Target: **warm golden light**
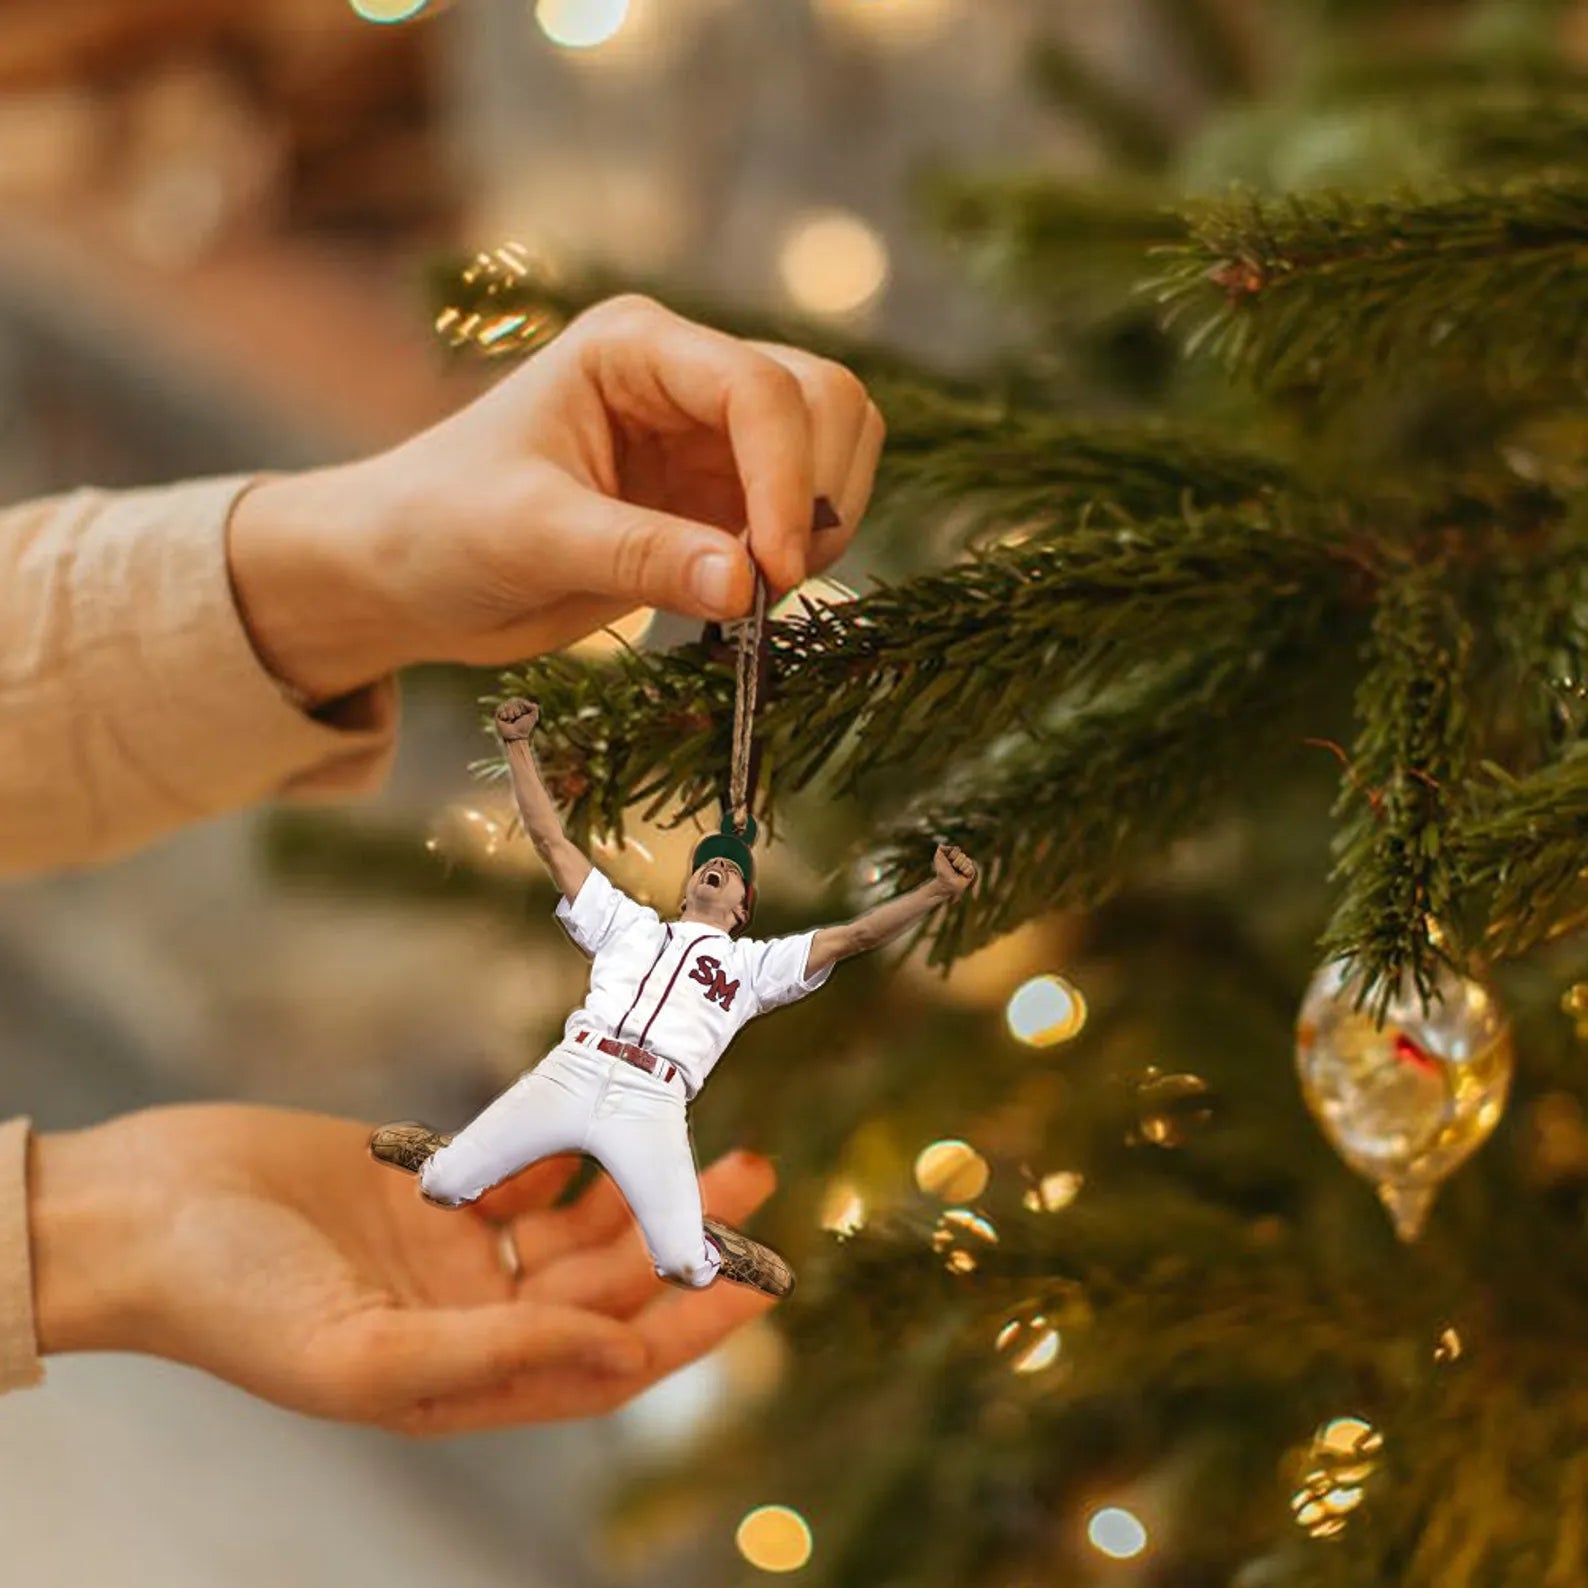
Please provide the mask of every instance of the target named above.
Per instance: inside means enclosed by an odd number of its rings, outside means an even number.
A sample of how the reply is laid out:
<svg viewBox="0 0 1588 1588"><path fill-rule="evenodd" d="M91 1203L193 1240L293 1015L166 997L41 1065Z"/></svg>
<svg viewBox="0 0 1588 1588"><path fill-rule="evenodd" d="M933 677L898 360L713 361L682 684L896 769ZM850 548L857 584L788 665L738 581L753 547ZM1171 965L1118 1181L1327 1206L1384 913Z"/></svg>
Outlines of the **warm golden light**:
<svg viewBox="0 0 1588 1588"><path fill-rule="evenodd" d="M1322 1426L1314 1440L1320 1453L1336 1457L1362 1458L1375 1456L1382 1448L1383 1438L1366 1420L1354 1417L1339 1417Z"/></svg>
<svg viewBox="0 0 1588 1588"><path fill-rule="evenodd" d="M1024 1206L1032 1212L1057 1212L1069 1206L1075 1199L1084 1183L1084 1176L1074 1171L1057 1171L1044 1176L1024 1193L1022 1200Z"/></svg>
<svg viewBox="0 0 1588 1588"><path fill-rule="evenodd" d="M1145 1527L1131 1512L1120 1507L1106 1507L1094 1512L1088 1523L1087 1535L1094 1548L1109 1558L1123 1560L1137 1557L1147 1548L1148 1536Z"/></svg>
<svg viewBox="0 0 1588 1588"><path fill-rule="evenodd" d="M858 593L840 581L823 576L814 576L793 589L768 609L768 617L780 619L798 619L806 615L808 608L826 608L846 604L858 599Z"/></svg>
<svg viewBox="0 0 1588 1588"><path fill-rule="evenodd" d="M507 822L470 805L459 804L446 807L432 822L425 844L427 850L449 862L468 861L477 863L495 858L502 848L508 831Z"/></svg>
<svg viewBox="0 0 1588 1588"><path fill-rule="evenodd" d="M953 11L955 0L819 0L819 10L839 25L865 34L881 43L896 45L916 44L929 39L939 32Z"/></svg>
<svg viewBox="0 0 1588 1588"><path fill-rule="evenodd" d="M949 1208L940 1217L932 1237L932 1248L944 1257L945 1266L953 1273L968 1274L977 1268L980 1255L988 1247L998 1244L999 1239L996 1228L986 1216L967 1208Z"/></svg>
<svg viewBox="0 0 1588 1588"><path fill-rule="evenodd" d="M628 17L629 0L538 0L535 12L537 23L552 42L569 49L588 49L606 43L618 34Z"/></svg>
<svg viewBox="0 0 1588 1588"><path fill-rule="evenodd" d="M838 1180L829 1185L824 1195L819 1215L819 1227L842 1236L852 1235L864 1226L867 1210L863 1196L853 1182Z"/></svg>
<svg viewBox="0 0 1588 1588"><path fill-rule="evenodd" d="M379 24L391 24L412 20L427 8L429 0L348 0L352 9L363 20Z"/></svg>
<svg viewBox="0 0 1588 1588"><path fill-rule="evenodd" d="M996 1348L1008 1361L1012 1371L1021 1374L1034 1374L1051 1366L1058 1358L1062 1344L1061 1335L1044 1313L1039 1310L1011 1317L1002 1327L995 1341Z"/></svg>
<svg viewBox="0 0 1588 1588"><path fill-rule="evenodd" d="M1348 1517L1364 1500L1364 1484L1372 1475L1383 1447L1383 1436L1368 1422L1354 1416L1334 1419L1317 1430L1301 1461L1305 1470L1290 1501L1294 1521L1313 1538L1330 1538L1343 1531Z"/></svg>
<svg viewBox="0 0 1588 1588"><path fill-rule="evenodd" d="M1011 996L1006 1007L1006 1019L1010 1032L1017 1040L1035 1047L1051 1046L1072 1039L1084 1026L1087 1015L1085 1002L1079 990L1059 976L1048 974L1028 979Z"/></svg>
<svg viewBox="0 0 1588 1588"><path fill-rule="evenodd" d="M964 1203L979 1197L986 1188L990 1173L987 1163L973 1147L959 1139L935 1141L919 1154L914 1165L916 1183L922 1191L948 1202Z"/></svg>
<svg viewBox="0 0 1588 1588"><path fill-rule="evenodd" d="M779 256L780 272L789 295L803 311L822 316L844 316L862 309L879 295L889 275L887 247L877 232L858 216L840 210L815 212L799 219L787 232Z"/></svg>
<svg viewBox="0 0 1588 1588"><path fill-rule="evenodd" d="M751 1511L740 1522L736 1535L736 1544L744 1558L752 1565L766 1572L786 1572L800 1569L809 1562L813 1547L812 1533L804 1518L796 1511L782 1505L767 1505Z"/></svg>
<svg viewBox="0 0 1588 1588"><path fill-rule="evenodd" d="M1149 1071L1148 1077L1137 1087L1140 1139L1166 1149L1179 1148L1213 1119L1210 1088L1202 1078L1192 1074L1164 1075Z"/></svg>
<svg viewBox="0 0 1588 1588"><path fill-rule="evenodd" d="M564 647L565 652L584 658L595 659L616 655L626 650L639 649L656 614L656 608L640 607Z"/></svg>

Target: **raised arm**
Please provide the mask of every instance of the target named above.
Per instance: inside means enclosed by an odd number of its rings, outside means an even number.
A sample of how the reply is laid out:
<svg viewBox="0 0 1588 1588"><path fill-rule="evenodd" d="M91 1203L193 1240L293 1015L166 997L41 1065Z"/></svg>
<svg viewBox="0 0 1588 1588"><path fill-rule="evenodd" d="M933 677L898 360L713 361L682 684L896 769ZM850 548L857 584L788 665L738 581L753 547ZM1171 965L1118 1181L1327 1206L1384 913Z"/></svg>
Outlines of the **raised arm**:
<svg viewBox="0 0 1588 1588"><path fill-rule="evenodd" d="M813 937L806 964L807 977L841 959L873 949L894 940L940 904L955 901L973 884L977 874L974 862L956 845L939 846L934 855L934 878L911 891L877 906L850 921L818 930Z"/></svg>
<svg viewBox="0 0 1588 1588"><path fill-rule="evenodd" d="M566 835L554 805L540 777L530 741L538 719L538 705L518 697L505 700L495 713L496 730L504 745L519 813L526 833L555 883L570 902L575 899L592 868L589 860Z"/></svg>

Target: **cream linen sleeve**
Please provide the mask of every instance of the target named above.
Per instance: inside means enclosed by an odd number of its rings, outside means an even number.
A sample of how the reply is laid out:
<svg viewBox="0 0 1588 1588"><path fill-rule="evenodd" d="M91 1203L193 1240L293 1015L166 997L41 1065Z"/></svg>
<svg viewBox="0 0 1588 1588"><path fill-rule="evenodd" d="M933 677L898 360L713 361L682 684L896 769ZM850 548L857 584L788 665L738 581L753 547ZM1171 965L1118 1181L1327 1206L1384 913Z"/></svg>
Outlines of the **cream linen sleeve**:
<svg viewBox="0 0 1588 1588"><path fill-rule="evenodd" d="M44 1373L36 1346L27 1209L27 1162L30 1122L24 1118L0 1122L0 1394L40 1383Z"/></svg>
<svg viewBox="0 0 1588 1588"><path fill-rule="evenodd" d="M323 798L369 791L383 782L392 758L398 718L396 681L386 677L312 717L289 703L256 656L235 604L227 565L226 536L230 510L251 479L237 476L127 492L88 490L0 511L0 874L18 874L111 859L189 823L272 796Z"/></svg>

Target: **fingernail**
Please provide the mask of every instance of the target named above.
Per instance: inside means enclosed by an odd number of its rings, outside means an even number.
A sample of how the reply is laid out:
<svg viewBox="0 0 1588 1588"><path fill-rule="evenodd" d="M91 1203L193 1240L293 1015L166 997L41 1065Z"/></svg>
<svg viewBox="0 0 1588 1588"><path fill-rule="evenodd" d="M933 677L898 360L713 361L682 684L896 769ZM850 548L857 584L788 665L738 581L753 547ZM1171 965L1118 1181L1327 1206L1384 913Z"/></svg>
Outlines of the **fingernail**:
<svg viewBox="0 0 1588 1588"><path fill-rule="evenodd" d="M842 520L831 500L823 494L815 498L812 526L814 532L840 527Z"/></svg>
<svg viewBox="0 0 1588 1588"><path fill-rule="evenodd" d="M734 560L724 553L707 553L696 559L691 571L692 589L701 604L717 611L728 610L735 577Z"/></svg>

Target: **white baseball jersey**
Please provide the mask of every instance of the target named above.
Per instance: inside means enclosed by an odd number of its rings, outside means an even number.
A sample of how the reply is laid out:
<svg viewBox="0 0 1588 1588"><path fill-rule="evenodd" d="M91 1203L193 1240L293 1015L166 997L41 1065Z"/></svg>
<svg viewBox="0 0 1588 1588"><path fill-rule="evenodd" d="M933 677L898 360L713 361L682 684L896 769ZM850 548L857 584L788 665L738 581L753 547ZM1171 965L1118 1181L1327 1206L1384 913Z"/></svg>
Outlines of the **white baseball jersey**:
<svg viewBox="0 0 1588 1588"><path fill-rule="evenodd" d="M832 971L831 963L807 979L806 962L816 929L770 940L734 939L722 928L691 920L664 922L655 910L630 898L593 865L574 899L560 898L555 914L575 943L592 959L590 990L583 1006L568 1017L565 1039L586 1025L657 1054L679 1067L692 1099L739 1029L754 1016L794 1001L822 986Z"/></svg>

